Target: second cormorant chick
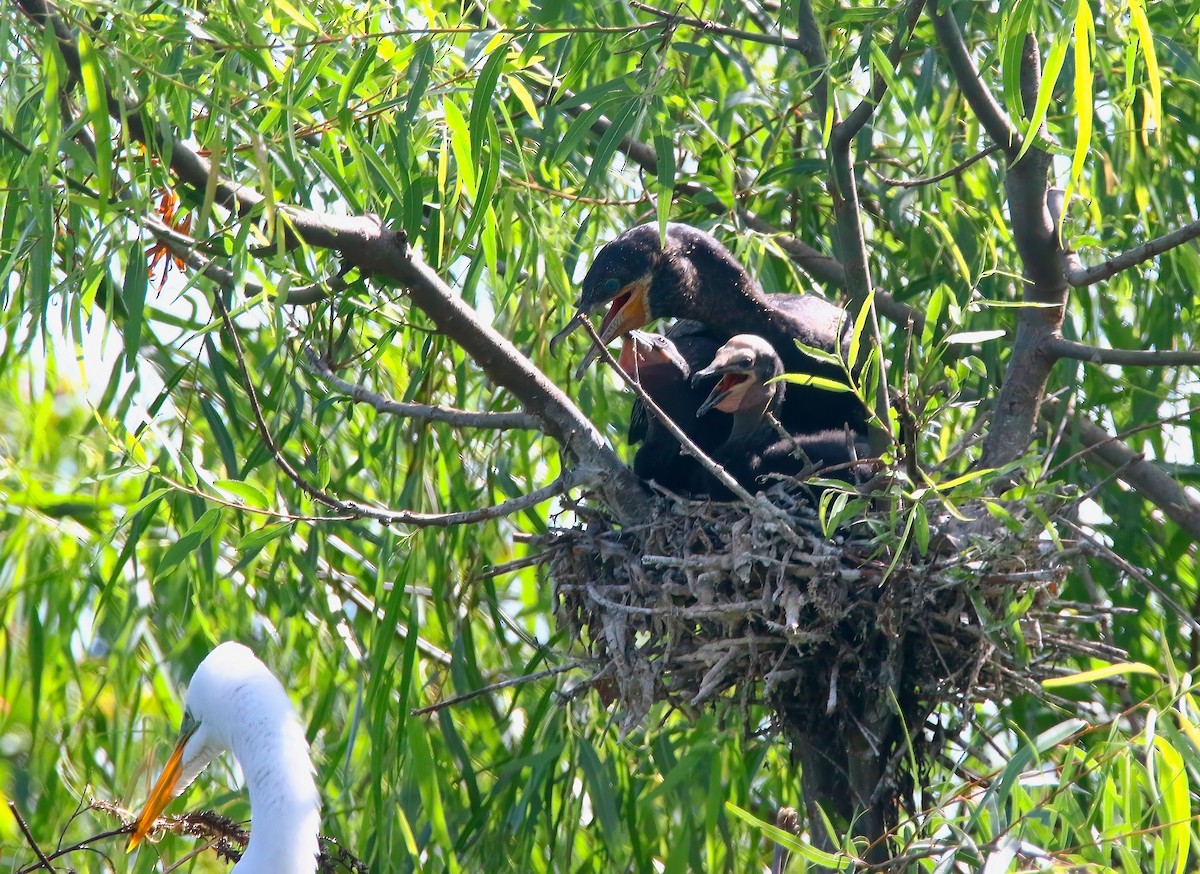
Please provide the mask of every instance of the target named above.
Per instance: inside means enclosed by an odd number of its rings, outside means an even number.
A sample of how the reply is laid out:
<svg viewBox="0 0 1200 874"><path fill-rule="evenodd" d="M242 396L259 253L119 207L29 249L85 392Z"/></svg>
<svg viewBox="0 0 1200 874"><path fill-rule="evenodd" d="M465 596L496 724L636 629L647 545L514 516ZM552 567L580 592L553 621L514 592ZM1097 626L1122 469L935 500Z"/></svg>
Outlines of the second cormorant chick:
<svg viewBox="0 0 1200 874"><path fill-rule="evenodd" d="M773 346L760 336L741 334L733 337L719 349L710 364L692 375L693 384L715 376L720 378L696 414L700 416L713 409L732 414L732 427L727 441L710 455L747 490L754 491L769 474L794 476L806 471L849 464L855 461L847 442L845 430L834 429L784 436L772 416L783 403L785 384L780 378L784 372L784 366ZM722 499L732 497L709 473L703 472L691 491ZM849 482L854 478L854 468L842 467L829 475Z"/></svg>

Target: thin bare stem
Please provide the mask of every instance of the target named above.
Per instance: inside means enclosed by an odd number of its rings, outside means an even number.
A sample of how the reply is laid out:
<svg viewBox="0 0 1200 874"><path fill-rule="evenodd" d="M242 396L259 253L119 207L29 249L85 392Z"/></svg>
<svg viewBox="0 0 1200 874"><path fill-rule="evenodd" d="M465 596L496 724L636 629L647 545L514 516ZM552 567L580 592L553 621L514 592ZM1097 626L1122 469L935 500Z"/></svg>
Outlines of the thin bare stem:
<svg viewBox="0 0 1200 874"><path fill-rule="evenodd" d="M309 371L326 385L345 395L355 403L365 403L382 414L430 422L441 422L464 428L505 430L520 429L538 429L539 425L535 418L525 413L504 411L494 412L485 412L397 401L362 385L350 382L337 376L326 361L305 341L302 348Z"/></svg>
<svg viewBox="0 0 1200 874"><path fill-rule="evenodd" d="M411 710L409 715L418 716L439 711L471 700L485 694L536 681L581 668L589 663L584 660L575 660L569 663L557 667L546 669L536 673L508 679L490 684L460 695L455 696L433 704Z"/></svg>

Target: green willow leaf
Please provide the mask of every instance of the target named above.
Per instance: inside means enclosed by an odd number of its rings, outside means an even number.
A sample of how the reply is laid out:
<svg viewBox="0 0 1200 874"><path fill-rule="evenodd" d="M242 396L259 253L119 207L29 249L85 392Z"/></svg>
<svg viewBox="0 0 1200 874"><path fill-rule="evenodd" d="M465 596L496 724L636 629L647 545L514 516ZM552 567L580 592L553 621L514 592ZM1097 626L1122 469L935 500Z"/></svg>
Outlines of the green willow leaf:
<svg viewBox="0 0 1200 874"><path fill-rule="evenodd" d="M78 41L82 78L88 114L94 133L96 156L96 179L102 202L106 204L112 193L113 154L112 133L108 111L107 91L99 57L92 42L85 31L80 30Z"/></svg>

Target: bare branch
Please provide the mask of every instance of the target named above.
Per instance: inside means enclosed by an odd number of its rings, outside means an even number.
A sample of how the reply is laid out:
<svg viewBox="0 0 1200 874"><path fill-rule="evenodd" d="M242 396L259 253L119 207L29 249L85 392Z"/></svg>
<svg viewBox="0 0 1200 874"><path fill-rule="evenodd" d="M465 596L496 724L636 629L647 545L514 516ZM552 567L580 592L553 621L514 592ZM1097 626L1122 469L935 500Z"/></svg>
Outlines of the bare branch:
<svg viewBox="0 0 1200 874"><path fill-rule="evenodd" d="M890 398L885 354L881 346L878 316L872 295L873 285L862 222L852 151L853 136L865 124L874 107L865 101L856 108L854 120L847 122L838 121L836 107L830 101L826 53L810 0L800 0L797 11L801 51L812 69L820 71L812 84L813 94L824 119L831 113L833 125L829 140L829 152L832 169L833 205L849 297L846 308L852 321L856 323L865 307L867 318L862 322L864 339L876 352L874 415L877 425L869 430L872 455L881 455L890 443ZM908 29L898 35L891 48L898 58L908 34L925 0L910 0L908 10Z"/></svg>
<svg viewBox="0 0 1200 874"><path fill-rule="evenodd" d="M1101 427L1082 417L1071 417L1067 424L1067 433L1071 434L1083 444L1084 450L1080 455L1089 454L1108 467L1119 471L1119 478L1161 511L1194 539L1200 540L1200 502L1193 498L1169 476ZM1058 409L1061 402L1048 398L1043 408L1045 416Z"/></svg>
<svg viewBox="0 0 1200 874"><path fill-rule="evenodd" d="M418 716L438 711L469 701L482 695L554 676L566 672L584 667L589 662L582 660L574 660L569 663L530 674L499 681L444 700L433 704L410 710L410 716Z"/></svg>
<svg viewBox="0 0 1200 874"><path fill-rule="evenodd" d="M278 209L286 218L288 243L304 240L307 244L336 251L351 265L404 286L412 300L442 332L454 339L492 380L510 390L527 411L542 423L544 431L561 445L615 513L629 522L648 518L652 504L637 479L605 441L597 429L551 381L508 340L482 321L436 274L410 252L404 235L388 229L377 216L340 216L284 205ZM178 138L172 136L169 151L170 168L184 183L204 191L215 178L215 202L244 214L262 205L266 198L254 189L215 175L211 164ZM128 107L113 97L107 82L109 112L130 137L146 146L152 154L161 157L165 154L156 129L152 135L134 105ZM28 15L44 25L69 32L44 0L16 0ZM79 54L65 53L73 77L79 75Z"/></svg>
<svg viewBox="0 0 1200 874"><path fill-rule="evenodd" d="M1098 265L1068 271L1067 280L1073 287L1085 287L1107 279L1129 268L1199 237L1200 237L1200 221L1195 221L1181 228L1146 242L1134 248L1119 254Z"/></svg>
<svg viewBox="0 0 1200 874"><path fill-rule="evenodd" d="M1021 141L1011 122L983 83L967 49L961 30L954 17L949 4L935 3L931 8L931 16L938 39L946 55L959 89L994 142L1002 147L1013 157L1019 152Z"/></svg>
<svg viewBox="0 0 1200 874"><path fill-rule="evenodd" d="M867 166L881 183L888 187L896 187L906 189L912 189L936 183L959 174L980 160L1002 149L1001 145L994 143L946 171L929 177L906 180L893 179L885 176L873 166L869 164Z"/></svg>
<svg viewBox="0 0 1200 874"><path fill-rule="evenodd" d="M727 26L714 21L684 16L652 6L639 0L630 0L629 5L637 9L660 18L666 22L666 26L674 27L683 26L699 30L704 32L760 44L795 49L799 49L798 41L793 38L753 32Z"/></svg>
<svg viewBox="0 0 1200 874"><path fill-rule="evenodd" d="M15 802L9 800L8 805L11 814L16 821L21 832L39 860L38 864L27 870L35 870L39 867L43 867L46 871L51 872L55 870L50 861L37 843Z"/></svg>
<svg viewBox="0 0 1200 874"><path fill-rule="evenodd" d="M1200 365L1200 351L1190 350L1131 350L1100 347L1066 339L1059 334L1050 338L1046 346L1048 352L1059 358L1082 361L1086 363L1144 367L1187 366Z"/></svg>
<svg viewBox="0 0 1200 874"><path fill-rule="evenodd" d="M501 430L524 429L537 429L540 425L535 418L525 413L505 411L485 412L397 401L363 386L338 377L324 359L319 356L309 343L303 342L302 348L309 371L326 385L345 395L353 402L366 404L383 414L423 421L443 422L457 427Z"/></svg>

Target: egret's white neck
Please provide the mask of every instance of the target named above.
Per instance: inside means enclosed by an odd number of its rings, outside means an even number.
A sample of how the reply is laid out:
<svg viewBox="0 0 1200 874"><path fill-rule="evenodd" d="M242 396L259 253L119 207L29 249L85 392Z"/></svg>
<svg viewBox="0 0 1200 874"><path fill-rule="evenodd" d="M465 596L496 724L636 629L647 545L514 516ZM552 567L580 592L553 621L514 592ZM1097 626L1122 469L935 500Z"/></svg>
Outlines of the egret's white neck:
<svg viewBox="0 0 1200 874"><path fill-rule="evenodd" d="M241 765L249 793L251 809L250 840L242 859L233 870L235 874L314 874L317 868L320 798L315 784L308 746L299 722L289 713L287 717L273 725L260 723L233 739L233 752Z"/></svg>

